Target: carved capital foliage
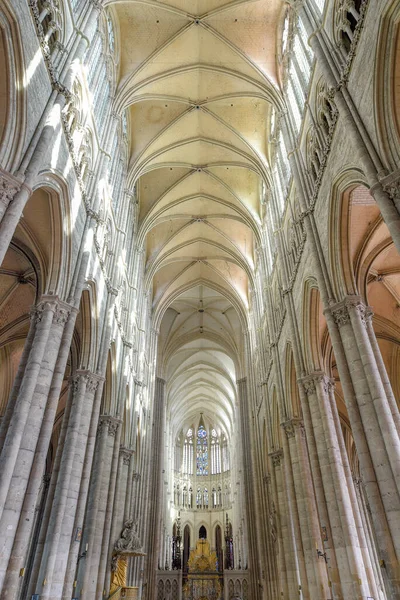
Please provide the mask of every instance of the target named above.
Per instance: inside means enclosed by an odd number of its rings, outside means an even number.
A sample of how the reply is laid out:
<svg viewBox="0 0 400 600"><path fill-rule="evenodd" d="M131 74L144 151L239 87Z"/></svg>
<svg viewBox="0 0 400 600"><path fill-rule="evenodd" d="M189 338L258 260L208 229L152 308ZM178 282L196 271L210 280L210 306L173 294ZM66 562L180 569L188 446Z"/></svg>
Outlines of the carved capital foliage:
<svg viewBox="0 0 400 600"><path fill-rule="evenodd" d="M296 430L299 430L303 436L303 422L301 419L297 418L292 418L281 424L282 429L283 428L288 439L294 438L296 434Z"/></svg>
<svg viewBox="0 0 400 600"><path fill-rule="evenodd" d="M96 391L99 384L102 379L101 377L89 371L85 370L79 370L81 371L76 371L74 375L70 377L70 383L72 390L74 394L80 391L83 393L90 392L88 393L93 393Z"/></svg>
<svg viewBox="0 0 400 600"><path fill-rule="evenodd" d="M388 194L395 204L399 202L400 202L400 180L396 180L389 183L383 186L384 191Z"/></svg>
<svg viewBox="0 0 400 600"><path fill-rule="evenodd" d="M96 376L89 376L87 380L86 388L89 393L94 393L96 392L100 382L98 377Z"/></svg>
<svg viewBox="0 0 400 600"><path fill-rule="evenodd" d="M20 190L21 186L15 179L4 172L0 172L0 202L7 208L18 191Z"/></svg>
<svg viewBox="0 0 400 600"><path fill-rule="evenodd" d="M123 460L123 464L129 466L132 454L133 454L133 451L123 446L121 446L120 449L120 456L122 459Z"/></svg>
<svg viewBox="0 0 400 600"><path fill-rule="evenodd" d="M300 382L303 387L305 394L308 395L315 394L316 392L316 387L314 377L310 376L300 380Z"/></svg>
<svg viewBox="0 0 400 600"><path fill-rule="evenodd" d="M281 462L283 459L283 452L282 450L278 450L276 451L269 454L269 455L271 459L272 463L275 468L281 466Z"/></svg>
<svg viewBox="0 0 400 600"><path fill-rule="evenodd" d="M54 311L53 321L55 324L64 326L67 322L71 314L72 310L71 306L63 302L59 301L56 308L55 313Z"/></svg>
<svg viewBox="0 0 400 600"><path fill-rule="evenodd" d="M344 326L350 323L350 317L347 306L343 302L330 308L331 313L334 320L336 324L339 328Z"/></svg>
<svg viewBox="0 0 400 600"><path fill-rule="evenodd" d="M99 421L98 428L98 432L107 432L109 436L114 437L116 434L121 423L122 422L118 419L109 415L101 415Z"/></svg>
<svg viewBox="0 0 400 600"><path fill-rule="evenodd" d="M359 317L366 326L368 319L370 319L373 314L372 309L364 303L360 296L354 295L346 297L344 302L350 314L350 311L356 311Z"/></svg>
<svg viewBox="0 0 400 600"><path fill-rule="evenodd" d="M36 324L39 324L42 320L46 312L51 312L56 313L58 305L58 298L49 296L43 296L36 306L31 309L30 317L34 320Z"/></svg>
<svg viewBox="0 0 400 600"><path fill-rule="evenodd" d="M321 372L316 372L318 373L314 373L310 376L312 376L316 384L317 385L321 385L325 393L328 393L330 389L331 384L331 380L330 379L325 373Z"/></svg>

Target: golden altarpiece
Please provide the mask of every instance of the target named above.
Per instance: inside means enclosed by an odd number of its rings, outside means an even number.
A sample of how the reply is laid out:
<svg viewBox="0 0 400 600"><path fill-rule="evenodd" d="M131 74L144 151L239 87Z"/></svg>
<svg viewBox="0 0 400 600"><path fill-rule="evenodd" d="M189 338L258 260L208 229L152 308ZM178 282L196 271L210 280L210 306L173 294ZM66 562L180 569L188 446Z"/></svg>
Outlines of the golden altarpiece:
<svg viewBox="0 0 400 600"><path fill-rule="evenodd" d="M188 571L187 580L183 588L183 600L222 600L222 590L220 574L218 571L217 556L215 552L211 552L209 542L205 539L201 539L197 541L196 548L191 551L188 563Z"/></svg>

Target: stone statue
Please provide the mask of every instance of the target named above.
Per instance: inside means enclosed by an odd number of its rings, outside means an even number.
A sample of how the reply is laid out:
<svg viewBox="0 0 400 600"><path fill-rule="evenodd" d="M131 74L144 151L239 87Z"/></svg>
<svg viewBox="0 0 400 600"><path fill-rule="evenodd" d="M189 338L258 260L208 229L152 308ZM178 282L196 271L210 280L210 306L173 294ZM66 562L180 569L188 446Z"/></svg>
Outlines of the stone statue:
<svg viewBox="0 0 400 600"><path fill-rule="evenodd" d="M138 520L128 519L125 523L119 539L116 542L114 546L114 552L117 554L127 553L128 554L143 554L141 541L138 536L137 531Z"/></svg>
<svg viewBox="0 0 400 600"><path fill-rule="evenodd" d="M272 503L272 508L269 514L270 528L270 532L274 545L277 541L277 531L276 512L274 503Z"/></svg>
<svg viewBox="0 0 400 600"><path fill-rule="evenodd" d="M138 520L128 519L124 524L122 531L118 540L115 542L111 562L111 568L112 574L110 590L110 596L118 589L127 587L127 579L128 557L133 556L144 556L145 554L142 549L142 545L137 533Z"/></svg>

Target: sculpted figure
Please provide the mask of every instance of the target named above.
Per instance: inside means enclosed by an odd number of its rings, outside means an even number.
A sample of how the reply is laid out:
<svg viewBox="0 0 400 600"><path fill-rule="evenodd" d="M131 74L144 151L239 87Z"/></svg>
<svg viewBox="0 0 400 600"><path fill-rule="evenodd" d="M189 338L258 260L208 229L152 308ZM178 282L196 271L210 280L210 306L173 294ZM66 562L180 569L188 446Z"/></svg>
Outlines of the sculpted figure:
<svg viewBox="0 0 400 600"><path fill-rule="evenodd" d="M116 542L114 546L114 551L118 553L141 552L141 542L137 534L137 528L138 520L134 521L133 519L128 519L125 523L120 538Z"/></svg>

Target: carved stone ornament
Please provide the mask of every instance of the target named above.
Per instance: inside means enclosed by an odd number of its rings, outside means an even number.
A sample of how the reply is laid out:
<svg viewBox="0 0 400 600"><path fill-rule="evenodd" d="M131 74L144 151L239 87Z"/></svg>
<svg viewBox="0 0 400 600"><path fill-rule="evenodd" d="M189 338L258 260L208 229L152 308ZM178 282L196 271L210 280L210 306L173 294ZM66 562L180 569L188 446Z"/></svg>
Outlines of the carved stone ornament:
<svg viewBox="0 0 400 600"><path fill-rule="evenodd" d="M269 485L271 482L271 476L272 475L268 474L263 477L264 484Z"/></svg>
<svg viewBox="0 0 400 600"><path fill-rule="evenodd" d="M42 51L44 60L46 64L53 89L64 96L68 102L71 96L71 92L59 81L58 74L53 63L51 50L49 46L47 37L42 25L41 14L38 7L38 0L29 0L29 4L35 24L38 38ZM54 9L59 11L58 3L53 1L48 2L49 12L53 14ZM60 25L53 20L49 22L49 28L53 28L55 30L60 31Z"/></svg>
<svg viewBox="0 0 400 600"><path fill-rule="evenodd" d="M384 185L383 190L388 194L395 204L399 202L400 202L400 180L396 180Z"/></svg>
<svg viewBox="0 0 400 600"><path fill-rule="evenodd" d="M329 392L330 380L330 379L325 373L321 372L316 372L311 375L314 381L317 385L321 385L325 394Z"/></svg>
<svg viewBox="0 0 400 600"><path fill-rule="evenodd" d="M138 524L138 519L135 520L131 518L125 522L119 538L114 545L114 554L124 554L140 556L144 556L145 554L142 548L142 544L137 532Z"/></svg>
<svg viewBox="0 0 400 600"><path fill-rule="evenodd" d="M355 295L351 295L346 297L344 303L348 310L349 311L353 310L357 312L362 322L366 326L369 317L369 313L371 309L365 304L360 296Z"/></svg>
<svg viewBox="0 0 400 600"><path fill-rule="evenodd" d="M278 451L271 453L270 454L271 459L274 467L279 467L281 464L281 460L283 457L283 452L282 450L278 450Z"/></svg>
<svg viewBox="0 0 400 600"><path fill-rule="evenodd" d="M70 386L73 396L78 392L79 384L78 378L76 377L70 377Z"/></svg>
<svg viewBox="0 0 400 600"><path fill-rule="evenodd" d="M277 522L276 511L275 506L273 501L272 504L269 514L270 532L270 533L272 540L274 544L277 542Z"/></svg>
<svg viewBox="0 0 400 600"><path fill-rule="evenodd" d="M296 437L295 436L295 430L294 425L292 421L288 421L284 423L283 422L282 426L288 439Z"/></svg>
<svg viewBox="0 0 400 600"><path fill-rule="evenodd" d="M30 317L34 320L36 324L39 324L42 320L45 313L49 311L55 313L57 306L57 299L49 299L45 297L34 307L31 310Z"/></svg>
<svg viewBox="0 0 400 600"><path fill-rule="evenodd" d="M71 313L71 308L66 305L58 305L55 311L53 318L53 322L59 325L65 325L67 322Z"/></svg>
<svg viewBox="0 0 400 600"><path fill-rule="evenodd" d="M343 305L342 305L332 308L331 309L331 313L336 324L339 328L349 324L350 320L350 316L347 307Z"/></svg>
<svg viewBox="0 0 400 600"><path fill-rule="evenodd" d="M301 382L303 386L305 394L308 395L315 394L316 392L316 388L314 379L312 377L308 377L301 380Z"/></svg>
<svg viewBox="0 0 400 600"><path fill-rule="evenodd" d="M20 185L4 174L0 172L0 202L7 208L10 203L20 188Z"/></svg>
<svg viewBox="0 0 400 600"><path fill-rule="evenodd" d="M123 464L127 466L131 465L130 464L130 463L132 452L124 448L121 448L120 450L120 454L123 460Z"/></svg>
<svg viewBox="0 0 400 600"><path fill-rule="evenodd" d="M113 419L109 419L108 424L108 435L114 438L118 430L120 424L119 421Z"/></svg>

